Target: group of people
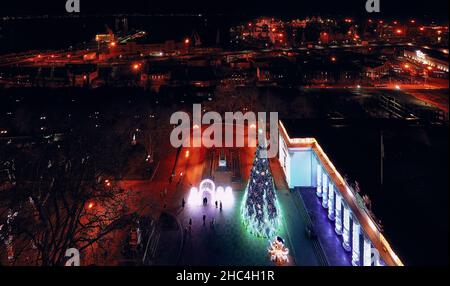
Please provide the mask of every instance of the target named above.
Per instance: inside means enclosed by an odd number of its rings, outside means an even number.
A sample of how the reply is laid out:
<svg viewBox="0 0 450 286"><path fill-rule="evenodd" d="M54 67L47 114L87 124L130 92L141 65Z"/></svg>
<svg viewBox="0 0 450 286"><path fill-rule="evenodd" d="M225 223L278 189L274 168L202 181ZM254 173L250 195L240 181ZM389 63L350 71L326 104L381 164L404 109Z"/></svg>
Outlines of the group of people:
<svg viewBox="0 0 450 286"><path fill-rule="evenodd" d="M185 228L185 233L189 232L190 233L192 229L192 226L193 222L191 217L188 224ZM210 227L213 228L214 228L216 220L215 221L215 217L212 217L210 221ZM205 227L206 223L207 218L205 213L202 218L203 220L203 224Z"/></svg>

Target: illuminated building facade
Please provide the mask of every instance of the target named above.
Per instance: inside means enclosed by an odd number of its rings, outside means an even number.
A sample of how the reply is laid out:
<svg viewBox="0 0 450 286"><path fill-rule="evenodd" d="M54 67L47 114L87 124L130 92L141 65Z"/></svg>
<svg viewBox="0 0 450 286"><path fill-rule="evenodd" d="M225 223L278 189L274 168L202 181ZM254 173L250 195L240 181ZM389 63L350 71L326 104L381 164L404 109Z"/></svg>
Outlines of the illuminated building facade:
<svg viewBox="0 0 450 286"><path fill-rule="evenodd" d="M336 235L342 236L342 247L351 254L352 266L379 266L383 265L398 266L403 265L384 237L358 193L354 191L338 172L315 138L290 138L282 122L280 122L279 149L279 161L289 188L316 188L316 194L319 201L328 215L329 220L334 223Z"/></svg>
<svg viewBox="0 0 450 286"><path fill-rule="evenodd" d="M406 49L403 56L413 61L436 69L447 73L449 72L448 55L444 56L439 53L432 51L412 50Z"/></svg>

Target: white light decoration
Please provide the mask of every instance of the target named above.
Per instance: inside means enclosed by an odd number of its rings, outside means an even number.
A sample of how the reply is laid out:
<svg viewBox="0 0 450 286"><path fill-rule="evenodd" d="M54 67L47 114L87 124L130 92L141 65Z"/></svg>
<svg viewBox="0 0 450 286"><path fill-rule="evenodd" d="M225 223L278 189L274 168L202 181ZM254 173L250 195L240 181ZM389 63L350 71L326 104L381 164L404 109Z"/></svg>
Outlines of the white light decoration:
<svg viewBox="0 0 450 286"><path fill-rule="evenodd" d="M316 193L318 197L321 197L322 195L322 170L320 166L321 165L317 165L317 189Z"/></svg>
<svg viewBox="0 0 450 286"><path fill-rule="evenodd" d="M355 266L359 266L360 264L360 226L354 218L353 222L353 226L352 243L352 265Z"/></svg>
<svg viewBox="0 0 450 286"><path fill-rule="evenodd" d="M227 208L233 206L234 202L233 190L232 189L230 186L228 186L225 188L224 197L222 199L223 206Z"/></svg>
<svg viewBox="0 0 450 286"><path fill-rule="evenodd" d="M341 195L337 193L336 192L335 217L335 232L339 235L343 234L342 233L342 208Z"/></svg>
<svg viewBox="0 0 450 286"><path fill-rule="evenodd" d="M190 191L190 193L188 199L188 204L191 205L198 205L198 189L194 187L192 187Z"/></svg>
<svg viewBox="0 0 450 286"><path fill-rule="evenodd" d="M350 239L350 212L347 206L344 206L344 210L343 229L343 247L346 251L350 251L351 250Z"/></svg>
<svg viewBox="0 0 450 286"><path fill-rule="evenodd" d="M372 248L371 241L366 237L368 236L364 235L363 255L363 266L371 266L372 264Z"/></svg>
<svg viewBox="0 0 450 286"><path fill-rule="evenodd" d="M335 194L334 191L333 185L331 181L331 179L328 186L328 218L333 221L335 220L335 213L334 200L335 202L334 195Z"/></svg>
<svg viewBox="0 0 450 286"><path fill-rule="evenodd" d="M208 193L210 196L210 201L213 205L217 201L218 205L222 201L222 208L228 208L232 207L234 203L234 199L233 192L232 188L228 186L224 189L221 185L216 188L214 183L212 180L206 179L201 182L198 188L192 187L190 191L187 203L191 206L201 206L203 203L203 199Z"/></svg>
<svg viewBox="0 0 450 286"><path fill-rule="evenodd" d="M323 175L322 190L322 206L325 208L329 207L328 206L328 177L326 173L324 171Z"/></svg>
<svg viewBox="0 0 450 286"><path fill-rule="evenodd" d="M285 247L283 239L281 237L277 236L270 244L268 251L271 261L279 265L282 265L289 262L289 258L288 257L289 253L289 249Z"/></svg>

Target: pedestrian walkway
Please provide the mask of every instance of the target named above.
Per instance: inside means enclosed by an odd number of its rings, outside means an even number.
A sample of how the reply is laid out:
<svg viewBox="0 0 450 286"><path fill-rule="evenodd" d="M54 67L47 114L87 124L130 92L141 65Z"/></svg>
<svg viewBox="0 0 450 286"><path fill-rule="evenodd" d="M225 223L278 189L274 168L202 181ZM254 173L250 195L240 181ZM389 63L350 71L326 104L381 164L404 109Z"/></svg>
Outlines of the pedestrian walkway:
<svg viewBox="0 0 450 286"><path fill-rule="evenodd" d="M337 235L335 231L334 222L329 220L327 210L323 208L316 194L316 188L297 188L293 192L297 193L298 199L303 199L308 212L311 218L314 228L329 264L333 266L351 266L351 255L343 249L341 237Z"/></svg>

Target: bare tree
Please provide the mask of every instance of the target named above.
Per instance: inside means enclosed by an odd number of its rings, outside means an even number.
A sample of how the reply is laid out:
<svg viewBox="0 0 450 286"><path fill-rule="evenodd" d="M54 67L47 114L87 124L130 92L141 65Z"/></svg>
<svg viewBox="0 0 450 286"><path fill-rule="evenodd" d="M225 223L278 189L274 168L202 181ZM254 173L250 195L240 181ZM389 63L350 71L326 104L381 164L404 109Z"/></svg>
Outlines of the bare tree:
<svg viewBox="0 0 450 286"><path fill-rule="evenodd" d="M15 264L46 265L63 265L65 260L65 253L68 248L77 248L81 253L113 231L121 228L129 222L129 217L127 213L127 203L128 195L126 191L116 188L113 182L104 171L104 164L108 162L108 154L104 154L101 147L89 140L80 139L75 136L68 139L63 147L59 146L45 147L36 158L31 158L28 163L32 166L33 173L29 175L27 180L21 179L3 202L4 206L17 211L18 215L11 230L14 238Z"/></svg>

